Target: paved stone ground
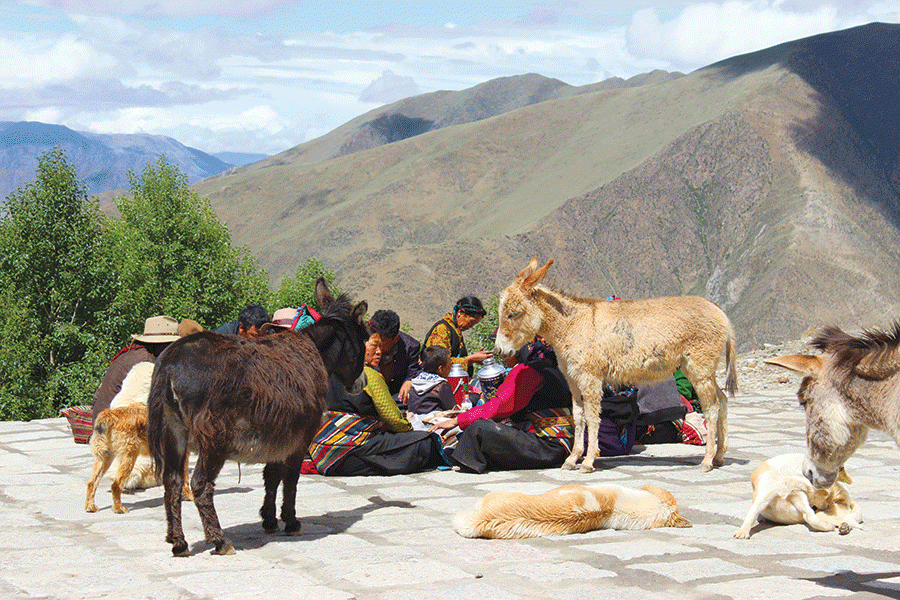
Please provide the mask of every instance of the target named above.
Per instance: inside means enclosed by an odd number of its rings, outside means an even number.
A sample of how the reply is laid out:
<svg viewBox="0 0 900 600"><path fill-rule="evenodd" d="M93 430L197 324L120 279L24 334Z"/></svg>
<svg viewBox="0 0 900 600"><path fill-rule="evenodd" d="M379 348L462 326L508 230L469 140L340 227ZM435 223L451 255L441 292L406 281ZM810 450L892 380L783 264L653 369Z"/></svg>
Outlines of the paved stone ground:
<svg viewBox="0 0 900 600"><path fill-rule="evenodd" d="M705 474L698 469L702 448L677 444L637 447L634 455L600 460L590 475L558 470L503 472L475 475L443 470L388 478L347 478L301 477L298 507L305 535L297 537L263 534L257 513L262 497L260 467L228 464L218 480L217 507L223 526L238 550L236 556L214 557L204 542L195 508L185 503L184 521L193 556L174 559L164 538L165 526L160 487L125 496L126 515L113 514L107 485L97 492L98 514L83 512L85 486L92 462L87 446L74 444L64 418L0 424L0 598L193 598L388 599L507 600L520 598L572 600L610 598L666 600L692 598L783 599L900 597L900 453L893 442L875 431L848 464L854 498L861 504L866 527L846 535L812 532L804 526L756 525L749 540L732 539L751 501L750 474L761 461L777 453L803 451L805 425L791 385L735 398L730 405L730 448L725 466ZM611 531L514 541L467 540L453 533L450 516L493 489L510 489L537 494L567 482L615 482L631 486L654 483L672 491L693 528L622 532Z"/></svg>

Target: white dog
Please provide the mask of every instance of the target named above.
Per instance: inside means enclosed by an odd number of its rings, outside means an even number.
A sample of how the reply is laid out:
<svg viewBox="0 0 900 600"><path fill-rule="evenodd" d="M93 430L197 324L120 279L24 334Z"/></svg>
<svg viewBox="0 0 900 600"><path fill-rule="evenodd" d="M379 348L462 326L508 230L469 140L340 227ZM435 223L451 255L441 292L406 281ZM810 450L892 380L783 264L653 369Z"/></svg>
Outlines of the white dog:
<svg viewBox="0 0 900 600"><path fill-rule="evenodd" d="M670 492L651 485L644 486L639 490L612 484L595 486L568 485L553 489L541 495L532 495L509 491L495 491L488 494L478 502L473 510L459 513L453 519L454 530L462 536L472 538L479 537L501 539L510 539L585 532L598 529L646 529L658 527L691 527L691 523L679 515L676 501Z"/></svg>
<svg viewBox="0 0 900 600"><path fill-rule="evenodd" d="M753 488L753 502L742 525L734 535L735 538L746 539L750 537L750 531L758 516L779 524L796 524L805 523L816 531L833 531L837 529L842 534L846 534L854 527L859 528L862 521L860 507L851 499L847 486L853 482L842 468L835 483L829 488L822 490L814 488L802 472L805 455L799 453L778 455L762 463L751 476Z"/></svg>

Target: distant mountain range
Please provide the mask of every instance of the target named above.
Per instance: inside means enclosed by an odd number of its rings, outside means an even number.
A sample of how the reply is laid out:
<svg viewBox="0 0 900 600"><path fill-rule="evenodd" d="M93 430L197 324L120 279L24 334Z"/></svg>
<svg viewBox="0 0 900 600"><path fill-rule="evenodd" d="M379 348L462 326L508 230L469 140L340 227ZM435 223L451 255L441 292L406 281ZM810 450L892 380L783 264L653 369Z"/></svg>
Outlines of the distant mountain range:
<svg viewBox="0 0 900 600"><path fill-rule="evenodd" d="M900 307L900 108L900 25L876 23L843 31L811 37L716 63L687 75L660 73L577 88L534 74L493 80L467 90L417 95L360 116L328 134L264 160L201 181L194 188L210 200L237 244L245 245L277 279L314 255L336 273L339 285L373 308L393 308L419 337L462 296L473 292L486 300L497 294L534 255L557 260L545 281L582 296L634 298L695 293L719 303L733 320L742 350L800 337L811 328L831 323L851 328L887 326Z"/></svg>
<svg viewBox="0 0 900 600"><path fill-rule="evenodd" d="M64 126L34 122L0 122L0 203L15 189L34 180L38 157L57 146L62 148L92 195L108 191L127 189L129 185L127 174L130 169L140 174L148 162L155 163L159 155L165 154L168 161L180 167L186 174L190 183L267 157L257 154L223 153L214 156L186 146L173 139L163 136L136 134L127 135L121 134L106 135L75 131Z"/></svg>

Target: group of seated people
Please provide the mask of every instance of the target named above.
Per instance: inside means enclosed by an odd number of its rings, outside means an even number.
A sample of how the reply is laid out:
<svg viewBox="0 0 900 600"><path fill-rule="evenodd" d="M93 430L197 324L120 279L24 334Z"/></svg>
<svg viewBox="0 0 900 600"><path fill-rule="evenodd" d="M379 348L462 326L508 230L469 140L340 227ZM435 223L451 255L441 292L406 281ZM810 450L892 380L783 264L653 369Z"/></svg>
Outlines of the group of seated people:
<svg viewBox="0 0 900 600"><path fill-rule="evenodd" d="M508 371L492 398L482 403L459 404L447 379L453 363L458 363L469 373L493 354L483 348L469 354L462 334L482 320L486 312L478 297L463 297L428 331L423 344L401 330L399 316L392 310L377 310L365 324L369 336L365 344L364 370L368 381L362 393L351 396L337 380L330 381L326 411L303 470L328 475L396 475L443 467L479 473L491 470L552 468L562 465L574 444L570 389L558 366L553 348L538 337L505 361ZM148 318L144 333L133 336L133 342L116 356L94 398L94 416L107 407L131 366L142 361L153 361L170 342L201 328L191 320L179 323L168 316ZM310 308L304 314L294 307L277 310L271 317L261 305L247 306L236 320L212 330L219 333L255 338L286 329L301 329L305 319L319 318ZM609 453L627 453L634 442L634 418L629 435L613 415L613 439L622 438Z"/></svg>

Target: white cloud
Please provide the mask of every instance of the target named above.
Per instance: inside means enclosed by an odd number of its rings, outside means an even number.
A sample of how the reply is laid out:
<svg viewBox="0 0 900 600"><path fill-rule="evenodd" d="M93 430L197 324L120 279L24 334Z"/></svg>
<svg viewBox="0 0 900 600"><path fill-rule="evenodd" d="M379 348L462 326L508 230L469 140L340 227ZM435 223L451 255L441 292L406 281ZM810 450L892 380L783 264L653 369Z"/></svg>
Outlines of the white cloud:
<svg viewBox="0 0 900 600"><path fill-rule="evenodd" d="M111 56L97 50L73 34L65 34L53 39L17 38L0 38L0 85L5 87L22 86L30 87L84 77L92 73L108 71L116 64L116 60Z"/></svg>
<svg viewBox="0 0 900 600"><path fill-rule="evenodd" d="M831 5L819 6L813 10L804 12L792 11L781 2L741 1L730 1L721 3L705 3L688 5L673 19L665 21L653 7L635 11L627 30L628 50L637 57L665 60L679 66L695 68L734 56L762 49L785 42L841 28L836 9Z"/></svg>

